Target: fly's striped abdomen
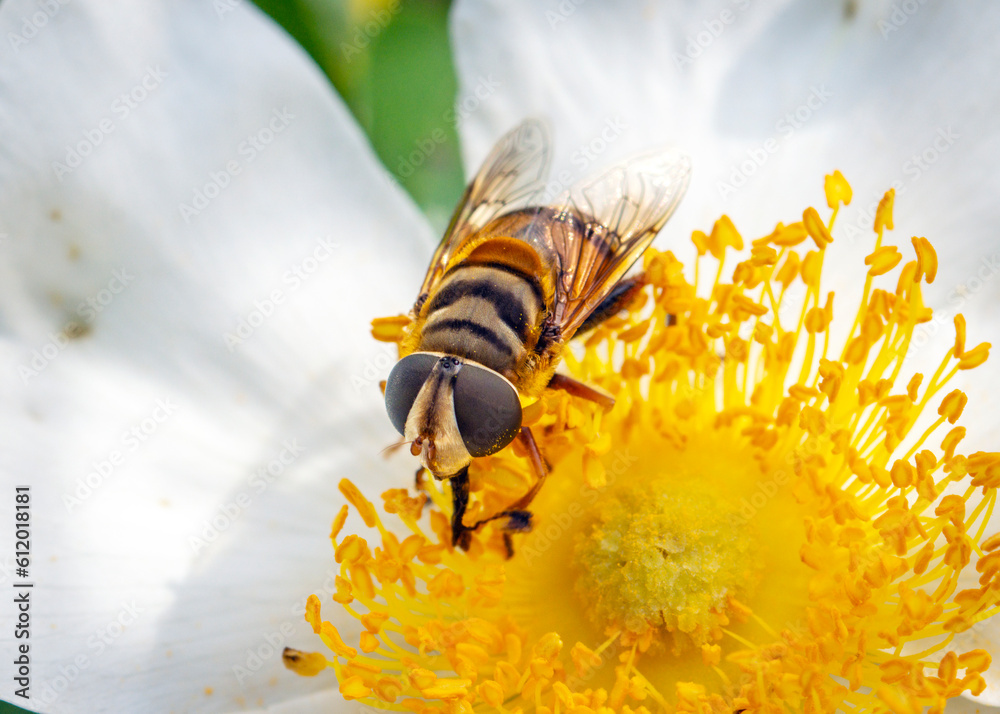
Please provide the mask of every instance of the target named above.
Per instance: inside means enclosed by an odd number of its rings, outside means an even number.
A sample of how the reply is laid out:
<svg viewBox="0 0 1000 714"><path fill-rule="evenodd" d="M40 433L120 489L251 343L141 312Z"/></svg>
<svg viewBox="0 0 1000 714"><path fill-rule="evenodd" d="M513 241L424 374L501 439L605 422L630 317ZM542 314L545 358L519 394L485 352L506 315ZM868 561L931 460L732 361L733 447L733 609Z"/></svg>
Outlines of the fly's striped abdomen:
<svg viewBox="0 0 1000 714"><path fill-rule="evenodd" d="M503 374L511 372L525 355L529 338L537 329L543 309L542 291L536 279L506 266L489 263L459 264L443 279L439 288L428 302L419 350L446 353L474 360Z"/></svg>

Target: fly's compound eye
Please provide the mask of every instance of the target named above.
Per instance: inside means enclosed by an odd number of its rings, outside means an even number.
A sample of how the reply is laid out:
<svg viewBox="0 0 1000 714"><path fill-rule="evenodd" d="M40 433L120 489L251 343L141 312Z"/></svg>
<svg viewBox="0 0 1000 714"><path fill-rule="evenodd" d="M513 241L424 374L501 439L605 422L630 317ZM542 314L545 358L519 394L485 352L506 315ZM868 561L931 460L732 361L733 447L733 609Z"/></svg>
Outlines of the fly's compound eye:
<svg viewBox="0 0 1000 714"><path fill-rule="evenodd" d="M480 457L498 452L513 440L521 427L522 413L516 389L496 372L466 362L459 371L454 390L454 405L457 424L467 450L472 457Z"/></svg>
<svg viewBox="0 0 1000 714"><path fill-rule="evenodd" d="M393 425L401 435L405 433L406 420L420 390L440 357L426 353L413 353L400 360L392 369L387 379L385 394L386 409Z"/></svg>

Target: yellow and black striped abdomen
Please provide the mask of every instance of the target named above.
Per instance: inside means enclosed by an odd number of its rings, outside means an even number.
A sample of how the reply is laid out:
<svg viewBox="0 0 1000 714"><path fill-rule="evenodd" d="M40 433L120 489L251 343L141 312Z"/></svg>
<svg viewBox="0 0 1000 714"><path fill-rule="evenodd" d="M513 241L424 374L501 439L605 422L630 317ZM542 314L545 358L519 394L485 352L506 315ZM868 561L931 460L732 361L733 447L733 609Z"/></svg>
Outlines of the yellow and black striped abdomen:
<svg viewBox="0 0 1000 714"><path fill-rule="evenodd" d="M524 358L531 342L536 339L544 305L542 291L537 279L508 266L496 263L459 264L443 279L439 288L429 299L424 314L419 350L446 353L474 360L502 374L511 374Z"/></svg>

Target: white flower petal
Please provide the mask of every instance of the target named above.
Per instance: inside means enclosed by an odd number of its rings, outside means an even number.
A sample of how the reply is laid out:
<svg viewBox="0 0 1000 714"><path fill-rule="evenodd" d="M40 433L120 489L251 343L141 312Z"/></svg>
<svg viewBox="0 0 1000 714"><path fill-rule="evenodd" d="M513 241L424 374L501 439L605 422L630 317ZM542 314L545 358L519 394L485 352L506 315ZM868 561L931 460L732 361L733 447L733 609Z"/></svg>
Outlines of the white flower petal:
<svg viewBox="0 0 1000 714"><path fill-rule="evenodd" d="M268 707L264 710L261 710L261 714L295 714L324 711L336 712L346 710L346 704L344 699L337 689L332 688Z"/></svg>
<svg viewBox="0 0 1000 714"><path fill-rule="evenodd" d="M990 161L1000 149L993 118L1000 92L988 79L989 68L1000 53L994 43L982 42L1000 23L1000 14L993 6L924 7L884 40L870 3L858 3L862 11L847 20L843 4L807 2L688 4L681 10L666 2L635 5L502 3L468 0L457 4L451 26L466 112L461 124L471 170L499 133L529 114L549 115L557 130L563 166L584 171L627 152L672 141L695 155L695 176L688 200L707 220L738 207L754 231L770 228L756 203L766 194L769 212L795 212L804 201L822 197L820 179L835 163L855 185L857 199L877 198L898 177L915 196L914 206L928 195L964 210L940 211L934 228L965 218L970 202L999 185ZM724 196L717 186L770 137L777 145L760 167L747 172L746 186ZM904 163L915 153L930 147L950 125L954 139L940 153L932 169L917 179ZM731 19L696 57L689 48L725 12ZM622 130L604 133L606 148L600 140L609 120L619 120ZM473 103L476 86L486 86L486 98ZM947 188L945 177L962 177L961 186ZM809 177L810 184L798 187L793 178ZM990 209L989 201L980 198L977 205Z"/></svg>
<svg viewBox="0 0 1000 714"><path fill-rule="evenodd" d="M368 336L370 317L407 310L434 239L415 207L394 187L324 78L293 43L247 3L219 15L211 3L55 4L43 24L36 3L8 1L0 9L0 135L0 300L4 306L0 352L4 373L0 427L9 436L1 460L5 494L17 483L33 485L33 706L43 711L216 711L269 705L330 685L330 678L302 679L283 670L280 647L315 643L300 614L306 594L332 589L329 524L343 500L335 488L348 475L373 494L399 477L378 454L394 438L376 386L391 365L391 353ZM195 207L195 193L214 194L196 216L180 210L181 203ZM70 322L86 326L74 340L62 335ZM226 332L242 336L227 346Z"/></svg>

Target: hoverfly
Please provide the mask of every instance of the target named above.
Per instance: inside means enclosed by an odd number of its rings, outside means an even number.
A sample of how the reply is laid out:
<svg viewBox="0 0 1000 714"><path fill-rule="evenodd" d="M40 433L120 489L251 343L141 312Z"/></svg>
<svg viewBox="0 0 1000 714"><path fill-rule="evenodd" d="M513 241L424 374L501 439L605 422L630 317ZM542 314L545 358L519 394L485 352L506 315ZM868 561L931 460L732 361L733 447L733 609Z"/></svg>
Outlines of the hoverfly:
<svg viewBox="0 0 1000 714"><path fill-rule="evenodd" d="M500 139L466 190L435 253L410 315L410 323L400 347L401 358L391 371L384 390L388 417L423 467L438 479L450 479L454 508L451 524L453 545L467 549L473 532L486 521L507 517L504 536L509 555L513 552L509 533L530 530L531 515L527 508L547 477L547 467L528 426L523 428L520 396L537 399L545 389L560 389L610 408L615 402L608 394L555 372L568 340L620 311L645 284L642 275L624 278L671 215L686 190L690 172L689 158L674 149L635 157L570 190L549 203L541 202L550 163L550 147L545 124L529 119ZM502 512L468 527L463 520L469 497L468 470L472 459L498 452L517 437L525 448L537 479L529 492Z"/></svg>

